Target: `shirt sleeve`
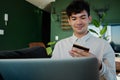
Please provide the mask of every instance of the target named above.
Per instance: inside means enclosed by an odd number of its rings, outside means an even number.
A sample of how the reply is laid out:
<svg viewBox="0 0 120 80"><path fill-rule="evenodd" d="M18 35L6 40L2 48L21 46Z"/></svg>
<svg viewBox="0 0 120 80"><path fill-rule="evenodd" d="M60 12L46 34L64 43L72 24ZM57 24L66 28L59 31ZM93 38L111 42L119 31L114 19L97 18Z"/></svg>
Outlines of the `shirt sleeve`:
<svg viewBox="0 0 120 80"><path fill-rule="evenodd" d="M102 63L102 67L100 71L100 80L117 80L116 77L116 73L115 60L115 55L113 50L109 44L106 44L103 51L103 58L101 62Z"/></svg>

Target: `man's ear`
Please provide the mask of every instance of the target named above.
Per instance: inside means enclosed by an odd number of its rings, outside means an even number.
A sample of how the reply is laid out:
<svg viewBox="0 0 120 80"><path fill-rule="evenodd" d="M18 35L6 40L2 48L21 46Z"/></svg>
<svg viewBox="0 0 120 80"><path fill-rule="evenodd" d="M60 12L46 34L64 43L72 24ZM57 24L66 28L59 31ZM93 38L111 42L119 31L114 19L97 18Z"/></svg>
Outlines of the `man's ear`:
<svg viewBox="0 0 120 80"><path fill-rule="evenodd" d="M92 19L91 15L90 17L89 15L89 23L91 23Z"/></svg>
<svg viewBox="0 0 120 80"><path fill-rule="evenodd" d="M68 22L70 26L71 24L70 19L68 17Z"/></svg>

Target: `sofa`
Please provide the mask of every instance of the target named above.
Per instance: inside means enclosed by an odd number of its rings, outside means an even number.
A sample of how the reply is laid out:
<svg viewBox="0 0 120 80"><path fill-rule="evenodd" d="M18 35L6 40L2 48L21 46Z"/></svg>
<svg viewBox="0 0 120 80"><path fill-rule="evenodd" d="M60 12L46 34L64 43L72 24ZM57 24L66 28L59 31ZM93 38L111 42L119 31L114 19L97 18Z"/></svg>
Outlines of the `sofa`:
<svg viewBox="0 0 120 80"><path fill-rule="evenodd" d="M26 48L15 50L8 50L0 51L0 59L14 59L17 58L15 59L22 58L49 58L49 56L48 56L45 48L44 47L36 46L37 47Z"/></svg>

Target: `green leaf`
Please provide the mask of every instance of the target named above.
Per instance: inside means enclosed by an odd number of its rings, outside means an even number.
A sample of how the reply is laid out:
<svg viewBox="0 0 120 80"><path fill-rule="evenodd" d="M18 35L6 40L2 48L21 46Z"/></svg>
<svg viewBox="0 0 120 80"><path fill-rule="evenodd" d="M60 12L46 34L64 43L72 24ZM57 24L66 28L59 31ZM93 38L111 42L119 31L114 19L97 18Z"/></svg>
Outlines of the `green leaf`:
<svg viewBox="0 0 120 80"><path fill-rule="evenodd" d="M100 30L100 34L103 35L106 33L107 29L107 25L103 26L104 27Z"/></svg>
<svg viewBox="0 0 120 80"><path fill-rule="evenodd" d="M52 53L52 48L51 47L47 47L46 50L48 55L51 55Z"/></svg>
<svg viewBox="0 0 120 80"><path fill-rule="evenodd" d="M104 37L103 39L108 40L108 37Z"/></svg>
<svg viewBox="0 0 120 80"><path fill-rule="evenodd" d="M104 17L107 15L104 13L102 15L102 23L104 21Z"/></svg>
<svg viewBox="0 0 120 80"><path fill-rule="evenodd" d="M57 42L55 41L51 41L50 43L49 41L47 45L51 45L50 46L55 44Z"/></svg>
<svg viewBox="0 0 120 80"><path fill-rule="evenodd" d="M95 30L91 29L88 30L90 31L98 35L98 34Z"/></svg>
<svg viewBox="0 0 120 80"><path fill-rule="evenodd" d="M102 38L102 36L99 36L99 38Z"/></svg>
<svg viewBox="0 0 120 80"><path fill-rule="evenodd" d="M93 26L94 24L95 26L96 27L100 27L100 22L98 20L94 19L92 21Z"/></svg>

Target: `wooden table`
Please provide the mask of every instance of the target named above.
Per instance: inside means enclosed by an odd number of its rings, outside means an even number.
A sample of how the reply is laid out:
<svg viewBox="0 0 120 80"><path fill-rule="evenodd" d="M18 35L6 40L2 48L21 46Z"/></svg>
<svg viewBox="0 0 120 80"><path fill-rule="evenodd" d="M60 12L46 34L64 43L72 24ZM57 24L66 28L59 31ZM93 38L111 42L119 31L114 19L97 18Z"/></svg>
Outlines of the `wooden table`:
<svg viewBox="0 0 120 80"><path fill-rule="evenodd" d="M116 73L119 74L120 72L120 57L116 57L115 59L116 67Z"/></svg>

